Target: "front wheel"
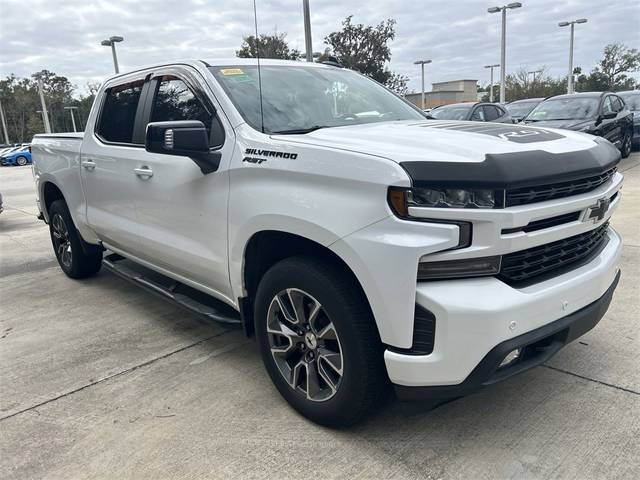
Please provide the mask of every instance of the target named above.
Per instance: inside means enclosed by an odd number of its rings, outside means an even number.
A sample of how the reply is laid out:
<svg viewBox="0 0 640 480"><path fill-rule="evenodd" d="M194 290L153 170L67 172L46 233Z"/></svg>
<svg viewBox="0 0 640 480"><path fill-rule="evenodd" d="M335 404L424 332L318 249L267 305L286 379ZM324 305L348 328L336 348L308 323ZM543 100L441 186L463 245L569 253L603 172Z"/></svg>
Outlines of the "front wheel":
<svg viewBox="0 0 640 480"><path fill-rule="evenodd" d="M383 358L383 350L371 312L363 294L349 273L338 266L309 257L294 257L279 262L266 273L260 283L255 300L255 329L265 367L276 387L284 398L301 414L319 424L335 427L349 426L357 422L378 405L388 384Z"/></svg>
<svg viewBox="0 0 640 480"><path fill-rule="evenodd" d="M85 278L96 274L100 270L103 254L100 246L87 244L83 241L74 225L66 204L63 200L56 200L51 205L49 212L49 223L51 240L55 255L61 268L66 275L75 279Z"/></svg>
<svg viewBox="0 0 640 480"><path fill-rule="evenodd" d="M19 166L23 166L27 165L28 162L26 157L22 156L18 156L20 157L17 157L16 161Z"/></svg>

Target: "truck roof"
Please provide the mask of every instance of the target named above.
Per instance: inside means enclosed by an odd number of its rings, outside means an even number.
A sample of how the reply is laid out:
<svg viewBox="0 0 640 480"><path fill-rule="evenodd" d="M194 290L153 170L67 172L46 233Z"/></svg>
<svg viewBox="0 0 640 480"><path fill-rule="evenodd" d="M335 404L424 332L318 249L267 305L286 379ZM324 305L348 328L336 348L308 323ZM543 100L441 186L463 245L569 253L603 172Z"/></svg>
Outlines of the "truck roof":
<svg viewBox="0 0 640 480"><path fill-rule="evenodd" d="M174 65L189 65L196 68L235 65L246 65L257 66L258 62L257 58L249 58L229 57L225 58L203 60L193 59L178 59L170 61L158 63L143 65L128 71L106 77L107 81L117 78L126 76L132 73L145 70ZM337 68L332 66L314 62L299 61L275 59L260 59L260 65L291 66L310 68Z"/></svg>

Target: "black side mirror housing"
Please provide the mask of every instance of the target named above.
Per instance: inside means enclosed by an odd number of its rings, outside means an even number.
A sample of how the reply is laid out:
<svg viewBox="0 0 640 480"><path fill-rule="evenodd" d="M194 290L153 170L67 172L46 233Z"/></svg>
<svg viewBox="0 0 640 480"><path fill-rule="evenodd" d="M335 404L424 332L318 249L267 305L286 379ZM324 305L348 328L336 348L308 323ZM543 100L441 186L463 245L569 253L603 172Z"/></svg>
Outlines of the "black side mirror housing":
<svg viewBox="0 0 640 480"><path fill-rule="evenodd" d="M604 113L600 116L604 119L611 119L616 118L617 114L617 112L606 112L608 113Z"/></svg>
<svg viewBox="0 0 640 480"><path fill-rule="evenodd" d="M179 121L153 122L147 125L145 147L146 151L153 153L170 155L185 156L191 158L200 168L203 174L212 173L218 169L221 158L220 152L210 150L209 143L209 136L205 127L201 121L183 120Z"/></svg>

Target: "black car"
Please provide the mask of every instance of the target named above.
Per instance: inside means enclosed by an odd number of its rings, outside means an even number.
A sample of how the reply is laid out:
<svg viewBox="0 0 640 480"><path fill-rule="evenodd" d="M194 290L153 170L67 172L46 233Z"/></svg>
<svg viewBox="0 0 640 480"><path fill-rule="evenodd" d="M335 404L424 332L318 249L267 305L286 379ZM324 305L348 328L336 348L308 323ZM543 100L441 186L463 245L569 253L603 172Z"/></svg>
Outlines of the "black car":
<svg viewBox="0 0 640 480"><path fill-rule="evenodd" d="M512 123L511 117L504 107L491 103L481 103L470 102L466 103L460 103L438 106L426 114L431 118L442 120L464 120L488 122Z"/></svg>
<svg viewBox="0 0 640 480"><path fill-rule="evenodd" d="M506 108L514 122L519 122L525 117L540 103L545 100L545 97L541 97L539 98L532 98L517 100L506 104Z"/></svg>
<svg viewBox="0 0 640 480"><path fill-rule="evenodd" d="M587 92L554 96L547 99L539 104L523 119L524 123L533 123L537 126L557 128L579 131L606 138L620 150L623 158L628 157L631 152L633 129L633 117L631 112L627 109L623 100L617 95L610 92Z"/></svg>
<svg viewBox="0 0 640 480"><path fill-rule="evenodd" d="M631 91L625 91L616 93L625 101L627 109L631 111L633 115L634 127L632 143L634 148L640 148L640 90L635 90Z"/></svg>

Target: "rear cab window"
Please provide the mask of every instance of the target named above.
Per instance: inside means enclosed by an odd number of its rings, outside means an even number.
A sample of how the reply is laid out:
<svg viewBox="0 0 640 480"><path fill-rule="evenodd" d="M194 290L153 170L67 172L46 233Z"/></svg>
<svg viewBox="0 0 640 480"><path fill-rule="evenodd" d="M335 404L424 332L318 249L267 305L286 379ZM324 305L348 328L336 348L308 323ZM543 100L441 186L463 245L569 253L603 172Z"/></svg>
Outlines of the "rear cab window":
<svg viewBox="0 0 640 480"><path fill-rule="evenodd" d="M139 80L107 88L105 92L105 96L98 123L96 133L103 141L111 143L132 144L134 127L138 105L140 101L144 80Z"/></svg>

